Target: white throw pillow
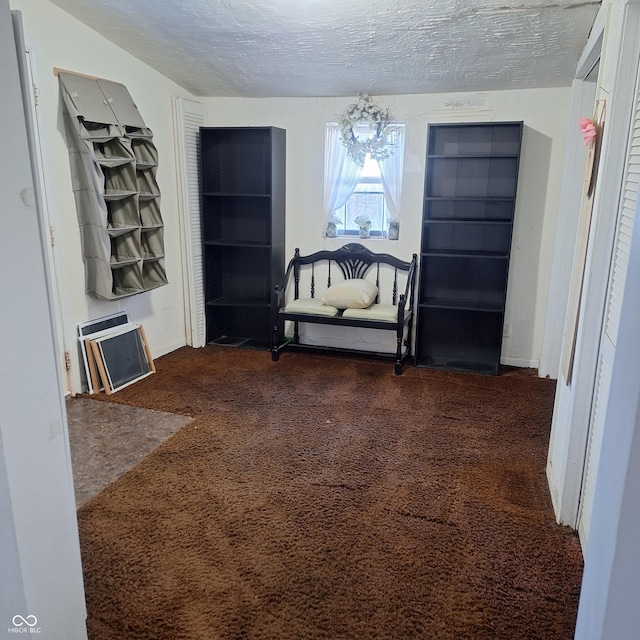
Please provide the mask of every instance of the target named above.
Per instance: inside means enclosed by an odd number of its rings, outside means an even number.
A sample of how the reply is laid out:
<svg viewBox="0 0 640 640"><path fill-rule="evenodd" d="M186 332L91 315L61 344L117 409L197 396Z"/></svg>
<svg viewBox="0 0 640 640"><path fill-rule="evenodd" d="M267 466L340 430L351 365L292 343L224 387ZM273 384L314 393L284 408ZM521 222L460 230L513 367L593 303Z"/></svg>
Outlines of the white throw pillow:
<svg viewBox="0 0 640 640"><path fill-rule="evenodd" d="M322 301L326 304L340 309L355 308L365 308L370 306L374 301L378 293L378 289L376 285L369 281L362 279L350 279L330 286L322 298Z"/></svg>

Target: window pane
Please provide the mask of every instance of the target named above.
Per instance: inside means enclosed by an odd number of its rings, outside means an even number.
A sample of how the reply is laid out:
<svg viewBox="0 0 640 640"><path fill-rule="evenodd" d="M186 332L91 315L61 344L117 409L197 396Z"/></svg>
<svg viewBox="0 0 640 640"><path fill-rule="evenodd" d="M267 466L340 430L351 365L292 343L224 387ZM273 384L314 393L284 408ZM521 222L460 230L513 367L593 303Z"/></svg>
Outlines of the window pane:
<svg viewBox="0 0 640 640"><path fill-rule="evenodd" d="M360 216L368 216L371 221L371 234L380 236L386 229L386 208L378 163L367 155L360 180L352 195L345 205L334 213L343 223L338 227L338 235L359 235L359 227L354 218Z"/></svg>
<svg viewBox="0 0 640 640"><path fill-rule="evenodd" d="M358 230L358 225L354 220L357 216L364 215L368 216L371 220L371 231L379 231L383 229L384 215L383 209L384 203L384 198L382 193L372 193L368 192L358 193L353 194L346 204L347 230Z"/></svg>
<svg viewBox="0 0 640 640"><path fill-rule="evenodd" d="M361 178L367 178L367 177L380 179L381 176L378 162L367 155L365 161L362 171Z"/></svg>
<svg viewBox="0 0 640 640"><path fill-rule="evenodd" d="M380 234L385 228L385 204L378 163L367 156L360 181L350 198L339 213L344 223L339 232L343 235L359 235L359 227L354 219L359 216L368 216L371 221L371 232L375 235Z"/></svg>

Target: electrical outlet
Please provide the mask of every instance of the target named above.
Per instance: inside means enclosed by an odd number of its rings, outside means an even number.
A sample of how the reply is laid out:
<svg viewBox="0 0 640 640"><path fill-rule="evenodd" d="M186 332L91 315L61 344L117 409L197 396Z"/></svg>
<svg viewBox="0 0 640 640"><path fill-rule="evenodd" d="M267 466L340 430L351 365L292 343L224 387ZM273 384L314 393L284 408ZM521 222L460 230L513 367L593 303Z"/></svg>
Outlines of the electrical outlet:
<svg viewBox="0 0 640 640"><path fill-rule="evenodd" d="M503 327L503 337L510 337L511 333L510 324L506 323L505 323Z"/></svg>

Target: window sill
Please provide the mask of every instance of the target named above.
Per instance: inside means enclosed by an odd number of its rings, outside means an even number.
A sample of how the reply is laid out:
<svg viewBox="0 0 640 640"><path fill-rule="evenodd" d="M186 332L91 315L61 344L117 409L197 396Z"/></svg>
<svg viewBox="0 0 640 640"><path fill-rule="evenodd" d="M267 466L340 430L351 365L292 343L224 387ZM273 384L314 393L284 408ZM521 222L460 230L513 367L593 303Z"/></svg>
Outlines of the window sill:
<svg viewBox="0 0 640 640"><path fill-rule="evenodd" d="M328 238L338 239L355 240L390 240L386 233L382 233L372 234L366 238L361 237L359 234L340 233L335 236L325 236Z"/></svg>

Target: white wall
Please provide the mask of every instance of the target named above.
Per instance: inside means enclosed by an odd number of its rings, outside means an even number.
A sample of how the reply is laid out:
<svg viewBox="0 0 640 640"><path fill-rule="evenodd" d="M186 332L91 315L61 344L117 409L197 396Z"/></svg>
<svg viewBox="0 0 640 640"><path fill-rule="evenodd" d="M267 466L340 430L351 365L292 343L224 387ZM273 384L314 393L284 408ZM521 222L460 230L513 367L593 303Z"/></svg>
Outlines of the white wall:
<svg viewBox="0 0 640 640"><path fill-rule="evenodd" d="M35 616L42 637L54 640L86 640L84 593L64 403L52 328L51 309L42 242L42 220L36 204L21 91L8 0L0 0L0 81L2 88L0 179L3 230L0 236L0 289L3 306L0 345L0 533L0 627L3 636L13 625L14 616Z"/></svg>
<svg viewBox="0 0 640 640"><path fill-rule="evenodd" d="M75 335L77 323L120 310L127 310L134 321L143 322L154 357L170 351L186 343L174 147L171 107L172 95L193 96L117 47L46 0L35 3L28 0L11 0L11 7L23 11L27 46L33 49L40 95L40 123L48 200L56 236L66 345L72 356L72 390L79 391L80 372ZM79 233L72 191L57 81L53 74L54 66L125 83L154 134L160 157L158 179L162 195L162 211L165 223L166 264L171 285L117 302L98 301L84 293L84 276ZM384 99L399 120L407 122L403 225L400 241L366 240L375 251L384 249L406 259L419 250L427 127L428 122L525 120L525 129L506 316L507 334L504 339L502 361L507 364L537 367L542 343L547 293L570 89L550 89L466 94L390 96ZM298 245L303 252L340 246L341 240L322 239L322 216L324 123L333 120L353 99L206 99L208 126L279 126L287 129L287 255Z"/></svg>
<svg viewBox="0 0 640 640"><path fill-rule="evenodd" d="M427 123L466 121L521 121L525 123L506 315L506 322L510 335L504 338L502 360L506 364L537 367L541 349L562 165L570 89L554 89L492 92L477 94L447 94L386 96L378 99L389 107L398 120L406 123L406 145L402 224L399 241L371 239L362 242L373 250L390 252L408 261L414 252L419 254L427 131ZM291 257L296 246L305 254L322 248L337 249L345 240L323 238L323 182L324 126L354 101L355 98L258 99L210 98L205 100L208 126L278 126L287 130L286 254Z"/></svg>
<svg viewBox="0 0 640 640"><path fill-rule="evenodd" d="M20 10L23 15L26 45L33 53L36 63L36 82L40 93L39 120L48 203L56 237L56 254L59 270L64 318L65 343L72 356L72 383L74 392L80 391L80 369L77 349L76 328L78 323L121 310L127 310L132 320L143 323L154 357L184 345L186 340L181 253L172 115L172 96L192 97L188 92L113 44L47 0L10 0L11 8ZM55 67L111 80L126 85L147 124L154 131L154 140L159 152L158 180L161 192L161 209L165 225L166 268L170 285L116 302L100 301L84 293L84 273L79 230L73 195L57 77L53 76Z"/></svg>

